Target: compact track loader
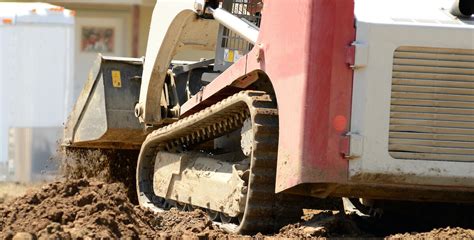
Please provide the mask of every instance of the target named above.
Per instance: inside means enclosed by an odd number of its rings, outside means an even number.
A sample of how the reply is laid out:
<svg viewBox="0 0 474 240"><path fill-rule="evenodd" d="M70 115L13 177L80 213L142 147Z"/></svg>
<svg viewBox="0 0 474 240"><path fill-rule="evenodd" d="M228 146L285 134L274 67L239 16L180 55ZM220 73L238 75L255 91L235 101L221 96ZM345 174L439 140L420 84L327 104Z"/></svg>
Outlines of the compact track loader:
<svg viewBox="0 0 474 240"><path fill-rule="evenodd" d="M363 210L381 201L392 200L470 203L474 201L474 3L468 0L445 1L439 0L291 0L158 0L153 13L146 55L143 59L99 57L66 126L64 144L65 148L141 149L135 173L139 205L157 211L173 207L185 210L197 208L205 209L213 220L220 222L233 232L247 233L270 231L290 217L298 214L303 203L297 199L345 197L345 203ZM187 51L200 52L201 60L192 62L178 61L174 56Z"/></svg>

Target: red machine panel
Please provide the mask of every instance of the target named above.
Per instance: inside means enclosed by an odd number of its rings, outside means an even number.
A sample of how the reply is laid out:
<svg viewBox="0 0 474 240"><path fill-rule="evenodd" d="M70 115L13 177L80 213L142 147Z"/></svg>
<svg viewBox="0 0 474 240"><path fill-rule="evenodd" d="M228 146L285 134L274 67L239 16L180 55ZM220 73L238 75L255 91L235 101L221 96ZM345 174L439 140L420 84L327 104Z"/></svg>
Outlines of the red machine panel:
<svg viewBox="0 0 474 240"><path fill-rule="evenodd" d="M269 77L275 90L278 103L280 125L277 180L276 192L280 192L302 183L343 183L347 181L348 171L348 162L343 153L348 151L349 146L346 135L350 120L353 71L349 67L347 54L352 54L350 47L355 38L354 17L354 0L266 0L264 4L263 15L258 43L254 49L211 83L197 96L183 106L183 113L190 112L205 105L227 86L245 87L248 80L252 82L251 72L262 71Z"/></svg>

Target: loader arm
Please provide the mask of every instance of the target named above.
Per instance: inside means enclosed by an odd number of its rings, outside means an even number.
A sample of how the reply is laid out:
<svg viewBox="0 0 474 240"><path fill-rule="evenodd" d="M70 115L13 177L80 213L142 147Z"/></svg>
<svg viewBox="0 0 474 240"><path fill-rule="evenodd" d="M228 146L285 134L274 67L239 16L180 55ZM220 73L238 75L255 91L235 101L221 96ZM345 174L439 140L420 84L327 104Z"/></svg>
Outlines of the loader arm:
<svg viewBox="0 0 474 240"><path fill-rule="evenodd" d="M218 24L215 20L199 18L194 9L195 0L158 0L154 9L151 23L142 78L139 101L135 108L136 116L138 116L141 123L149 125L160 125L162 122L162 118L160 106L162 89L169 66L174 56L181 51L190 50L205 50L214 51L216 46Z"/></svg>

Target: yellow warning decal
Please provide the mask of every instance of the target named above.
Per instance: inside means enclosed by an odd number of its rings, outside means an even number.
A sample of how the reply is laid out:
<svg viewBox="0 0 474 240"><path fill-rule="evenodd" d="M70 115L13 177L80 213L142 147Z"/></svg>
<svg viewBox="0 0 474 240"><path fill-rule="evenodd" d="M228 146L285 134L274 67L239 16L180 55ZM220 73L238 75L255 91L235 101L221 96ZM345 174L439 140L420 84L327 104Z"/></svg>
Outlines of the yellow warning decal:
<svg viewBox="0 0 474 240"><path fill-rule="evenodd" d="M234 51L229 49L225 49L224 52L224 61L229 62L234 62Z"/></svg>
<svg viewBox="0 0 474 240"><path fill-rule="evenodd" d="M232 62L237 62L242 56L240 51L236 50L225 49L224 52L224 61L234 63Z"/></svg>
<svg viewBox="0 0 474 240"><path fill-rule="evenodd" d="M122 84L121 83L121 75L120 71L116 70L113 70L111 74L112 74L112 79L113 87L117 88L121 88Z"/></svg>
<svg viewBox="0 0 474 240"><path fill-rule="evenodd" d="M229 62L234 62L234 51L230 50L229 51L229 52L227 60Z"/></svg>

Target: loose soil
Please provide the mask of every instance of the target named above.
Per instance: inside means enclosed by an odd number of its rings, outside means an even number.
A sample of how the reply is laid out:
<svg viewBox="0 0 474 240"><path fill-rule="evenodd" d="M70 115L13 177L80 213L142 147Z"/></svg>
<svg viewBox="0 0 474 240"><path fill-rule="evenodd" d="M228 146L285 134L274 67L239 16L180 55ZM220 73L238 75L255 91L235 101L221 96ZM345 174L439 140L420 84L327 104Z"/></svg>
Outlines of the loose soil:
<svg viewBox="0 0 474 240"><path fill-rule="evenodd" d="M173 236L177 237L187 235L214 237L223 236L224 232L215 226L207 218L204 212L197 210L193 212L180 212L174 209L170 211L156 214L142 209L130 202L125 185L121 183L108 183L82 179L78 180L69 180L65 182L57 182L46 185L41 188L0 206L0 239L10 239L17 233L26 232L37 238L52 239L105 238L148 238Z"/></svg>
<svg viewBox="0 0 474 240"><path fill-rule="evenodd" d="M474 239L472 207L460 206L454 210L435 212L429 217L420 213L408 218L375 219L343 214L333 208L329 210L306 210L301 221L285 226L271 234L257 234L253 236L247 236L227 234L208 218L204 212L198 209L191 212L182 212L175 209L157 213L150 212L137 206L134 185L134 161L136 152L130 151L126 153L83 151L68 156L63 166L65 179L30 190L22 196L7 201L0 205L0 239L94 239L98 238L111 239L147 239L151 238L168 239L248 239L319 238L323 237L336 238L352 237L359 238L417 239L422 238L439 238ZM119 168L111 162L117 161L119 157L122 164Z"/></svg>

